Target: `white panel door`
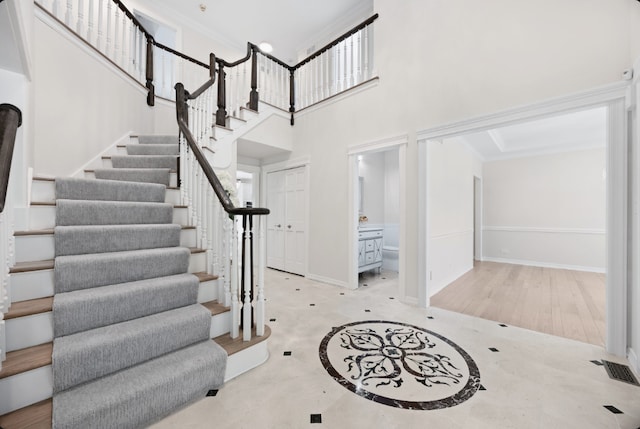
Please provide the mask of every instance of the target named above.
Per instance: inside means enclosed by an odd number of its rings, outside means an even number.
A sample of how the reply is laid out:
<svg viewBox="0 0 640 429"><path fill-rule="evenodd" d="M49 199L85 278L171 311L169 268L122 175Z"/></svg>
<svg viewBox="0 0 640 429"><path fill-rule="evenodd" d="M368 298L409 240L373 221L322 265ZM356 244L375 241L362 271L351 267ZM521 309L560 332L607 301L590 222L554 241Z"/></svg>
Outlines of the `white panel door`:
<svg viewBox="0 0 640 429"><path fill-rule="evenodd" d="M267 174L267 206L270 210L270 214L266 216L267 220L267 259L266 263L268 267L283 270L285 269L285 239L284 230L285 196L284 180L285 176L284 171L278 171Z"/></svg>
<svg viewBox="0 0 640 429"><path fill-rule="evenodd" d="M306 190L306 167L300 167L295 169L285 171L285 271L297 274L303 275L305 271L306 251L306 214L305 210Z"/></svg>

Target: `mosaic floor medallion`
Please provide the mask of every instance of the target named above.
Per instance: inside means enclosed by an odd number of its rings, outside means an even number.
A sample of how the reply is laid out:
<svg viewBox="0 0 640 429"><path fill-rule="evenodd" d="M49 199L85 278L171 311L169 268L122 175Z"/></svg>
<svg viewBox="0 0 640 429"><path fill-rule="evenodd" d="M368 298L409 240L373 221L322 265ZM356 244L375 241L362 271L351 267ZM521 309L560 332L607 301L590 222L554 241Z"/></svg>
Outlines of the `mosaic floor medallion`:
<svg viewBox="0 0 640 429"><path fill-rule="evenodd" d="M480 386L480 373L473 359L460 347L448 339L438 334L416 326L390 321L360 321L334 328L321 342L319 352L321 361L327 371L335 380L346 388L363 397L382 404L405 409L424 410L447 408L460 404L473 396Z"/></svg>

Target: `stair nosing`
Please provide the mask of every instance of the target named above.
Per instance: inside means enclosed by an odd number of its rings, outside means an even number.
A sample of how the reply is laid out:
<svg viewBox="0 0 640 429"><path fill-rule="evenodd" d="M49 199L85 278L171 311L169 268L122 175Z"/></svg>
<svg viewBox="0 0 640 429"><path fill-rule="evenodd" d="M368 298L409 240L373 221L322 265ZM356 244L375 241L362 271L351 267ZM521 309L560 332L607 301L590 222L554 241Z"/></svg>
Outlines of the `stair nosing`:
<svg viewBox="0 0 640 429"><path fill-rule="evenodd" d="M10 268L10 274L29 272L35 271L50 270L54 268L54 259L48 260L19 262Z"/></svg>
<svg viewBox="0 0 640 429"><path fill-rule="evenodd" d="M53 341L16 350L7 352L7 358L3 363L3 367L0 371L0 379L6 378L23 373L49 365L51 365L52 361ZM41 351L47 352L48 358L40 361L27 361L24 355L43 352ZM11 365L14 359L19 360L18 364Z"/></svg>
<svg viewBox="0 0 640 429"><path fill-rule="evenodd" d="M11 306L8 312L4 314L4 319L8 320L51 312L53 307L53 295L48 297L38 298L29 300L14 302ZM28 306L35 306L35 310L22 308Z"/></svg>

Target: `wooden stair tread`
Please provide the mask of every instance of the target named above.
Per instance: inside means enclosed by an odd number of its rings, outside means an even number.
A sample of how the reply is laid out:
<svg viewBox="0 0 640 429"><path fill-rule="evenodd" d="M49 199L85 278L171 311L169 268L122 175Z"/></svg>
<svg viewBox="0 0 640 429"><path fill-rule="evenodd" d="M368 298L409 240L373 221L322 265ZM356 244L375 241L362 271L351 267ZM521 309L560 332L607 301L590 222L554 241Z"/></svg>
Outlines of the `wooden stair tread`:
<svg viewBox="0 0 640 429"><path fill-rule="evenodd" d="M10 274L16 273L20 273L33 271L53 269L54 267L54 260L45 260L41 261L34 261L20 262L15 264L10 270Z"/></svg>
<svg viewBox="0 0 640 429"><path fill-rule="evenodd" d="M1 416L0 417L0 426L4 429L50 429L52 426L52 399L50 398Z"/></svg>
<svg viewBox="0 0 640 429"><path fill-rule="evenodd" d="M33 201L32 200L31 205L36 206L56 206L56 202L39 202ZM174 208L181 209L188 208L188 205L184 205L178 204L177 205L173 205ZM114 201L104 200L100 200L98 201L112 202ZM131 202L129 201L119 201L122 202ZM83 201L81 200L75 200L78 201Z"/></svg>
<svg viewBox="0 0 640 429"><path fill-rule="evenodd" d="M46 235L51 235L54 233L54 229L43 229L39 230L34 230L16 231L14 232L14 236L25 236Z"/></svg>
<svg viewBox="0 0 640 429"><path fill-rule="evenodd" d="M34 180L43 181L47 181L54 182L55 180L55 178L51 177L39 176L35 176L31 179Z"/></svg>
<svg viewBox="0 0 640 429"><path fill-rule="evenodd" d="M213 339L217 344L224 348L229 356L253 346L268 339L271 334L271 330L269 326L265 324L265 331L263 336L257 338L255 328L252 328L252 337L250 341L245 342L242 338L242 330L240 330L240 334L238 338L232 339L229 333L217 337Z"/></svg>
<svg viewBox="0 0 640 429"><path fill-rule="evenodd" d="M5 320L37 314L48 312L52 311L53 297L46 297L17 302L12 304L9 310L5 315Z"/></svg>
<svg viewBox="0 0 640 429"><path fill-rule="evenodd" d="M211 274L204 272L195 272L197 273L193 273L193 275L197 276L200 282L204 282L213 280L217 280L219 277L216 275Z"/></svg>
<svg viewBox="0 0 640 429"><path fill-rule="evenodd" d="M179 157L179 155L114 155L117 156L170 156ZM112 156L110 155L106 156L102 156L101 158L104 160L112 159ZM143 168L145 167L140 167Z"/></svg>
<svg viewBox="0 0 640 429"><path fill-rule="evenodd" d="M84 172L87 173L95 173L95 169L85 169ZM170 169L170 173L175 173L173 174L177 173L177 170ZM143 169L145 168L140 168Z"/></svg>
<svg viewBox="0 0 640 429"><path fill-rule="evenodd" d="M47 343L13 351L7 353L6 358L2 365L2 369L0 372L0 379L8 377L25 372L51 364L52 360L53 342Z"/></svg>
<svg viewBox="0 0 640 429"><path fill-rule="evenodd" d="M258 114L259 114L259 112L248 107L240 106L240 110L246 110L253 113Z"/></svg>
<svg viewBox="0 0 640 429"><path fill-rule="evenodd" d="M201 303L200 304L202 305L206 308L211 311L212 316L219 314L225 313L230 311L230 308L225 306L221 304L216 300L215 300L207 302Z"/></svg>
<svg viewBox="0 0 640 429"><path fill-rule="evenodd" d="M229 115L226 117L229 119L233 119L238 121L245 122L246 124L247 120L234 116L230 115Z"/></svg>
<svg viewBox="0 0 640 429"><path fill-rule="evenodd" d="M214 125L215 128L219 128L230 132L233 132L233 129L229 128L228 127L215 124Z"/></svg>
<svg viewBox="0 0 640 429"><path fill-rule="evenodd" d="M204 253L207 251L205 249L194 247L189 247L189 249L191 252L191 254L195 254Z"/></svg>

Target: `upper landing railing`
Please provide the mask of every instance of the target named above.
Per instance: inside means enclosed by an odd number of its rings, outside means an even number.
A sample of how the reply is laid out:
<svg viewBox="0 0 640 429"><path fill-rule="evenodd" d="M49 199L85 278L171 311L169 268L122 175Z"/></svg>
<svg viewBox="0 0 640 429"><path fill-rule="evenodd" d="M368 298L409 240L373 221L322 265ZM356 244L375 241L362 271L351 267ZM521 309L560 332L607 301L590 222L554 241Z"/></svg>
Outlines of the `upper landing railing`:
<svg viewBox="0 0 640 429"><path fill-rule="evenodd" d="M217 105L216 124L224 127L227 116L238 116L241 106L257 111L259 100L290 113L292 126L295 113L369 80L374 77L373 22L378 18L376 14L293 66L263 52L254 44L248 43L246 56L232 63L219 57L214 60L218 79L213 95ZM37 5L99 52L120 69L147 89L147 104L154 105L155 96L175 101L174 85L180 81L187 88L198 88L210 75L210 65L197 60L155 41L153 37L120 0L35 0Z"/></svg>

